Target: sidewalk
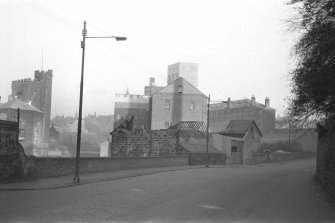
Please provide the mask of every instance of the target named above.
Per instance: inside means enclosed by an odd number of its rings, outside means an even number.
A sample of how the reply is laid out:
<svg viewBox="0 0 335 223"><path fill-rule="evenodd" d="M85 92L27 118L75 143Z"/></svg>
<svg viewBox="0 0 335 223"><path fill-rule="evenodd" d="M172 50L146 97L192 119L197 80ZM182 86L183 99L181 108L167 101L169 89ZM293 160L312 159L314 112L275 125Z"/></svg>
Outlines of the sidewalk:
<svg viewBox="0 0 335 223"><path fill-rule="evenodd" d="M85 174L80 174L80 184L74 184L73 181L74 175L61 176L57 177L42 178L34 180L0 184L0 191L13 191L36 190L47 190L77 186L93 183L108 181L139 176L147 175L164 172L180 170L195 169L204 168L204 166L179 166L175 167L148 168L142 169L134 169L122 170L106 172L101 172Z"/></svg>

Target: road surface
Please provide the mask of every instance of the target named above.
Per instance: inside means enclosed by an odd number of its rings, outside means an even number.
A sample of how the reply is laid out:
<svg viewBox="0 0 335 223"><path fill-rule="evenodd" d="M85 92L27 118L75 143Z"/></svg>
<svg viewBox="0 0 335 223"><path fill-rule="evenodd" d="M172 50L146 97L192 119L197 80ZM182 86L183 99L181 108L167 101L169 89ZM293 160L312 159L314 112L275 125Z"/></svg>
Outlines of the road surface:
<svg viewBox="0 0 335 223"><path fill-rule="evenodd" d="M53 221L84 222L335 222L335 212L333 208L325 199L312 178L315 173L315 159L250 166L227 166L173 171L150 175L89 184L61 189L25 191L0 191L0 222L48 222Z"/></svg>

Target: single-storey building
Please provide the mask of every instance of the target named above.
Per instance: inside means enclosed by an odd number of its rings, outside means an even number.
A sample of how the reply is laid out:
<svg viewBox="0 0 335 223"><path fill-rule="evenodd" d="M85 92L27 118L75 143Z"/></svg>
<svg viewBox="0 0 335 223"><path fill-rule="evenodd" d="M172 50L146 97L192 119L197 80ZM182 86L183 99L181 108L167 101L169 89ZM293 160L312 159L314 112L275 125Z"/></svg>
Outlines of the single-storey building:
<svg viewBox="0 0 335 223"><path fill-rule="evenodd" d="M251 120L231 120L228 125L224 131L220 133L213 134L213 145L219 150L226 154L226 164L241 164L248 163L248 161L252 159L252 154L257 151L260 147L260 145L262 134L260 130L255 121Z"/></svg>

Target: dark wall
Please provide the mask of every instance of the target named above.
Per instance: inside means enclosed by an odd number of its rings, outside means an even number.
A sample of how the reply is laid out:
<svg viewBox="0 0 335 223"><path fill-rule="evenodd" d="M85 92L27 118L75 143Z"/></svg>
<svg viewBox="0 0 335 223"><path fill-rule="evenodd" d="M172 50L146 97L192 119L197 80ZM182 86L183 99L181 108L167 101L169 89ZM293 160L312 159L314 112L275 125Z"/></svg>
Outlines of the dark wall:
<svg viewBox="0 0 335 223"><path fill-rule="evenodd" d="M323 188L334 198L335 198L335 132L330 132L332 133L327 134L319 140L317 148L317 179Z"/></svg>
<svg viewBox="0 0 335 223"><path fill-rule="evenodd" d="M173 166L184 166L188 165L189 160L189 156L171 156L167 157L138 157L116 158L80 158L80 173L89 173L121 170L143 168L151 168ZM34 177L49 177L56 176L69 175L74 174L75 162L75 158L35 158Z"/></svg>

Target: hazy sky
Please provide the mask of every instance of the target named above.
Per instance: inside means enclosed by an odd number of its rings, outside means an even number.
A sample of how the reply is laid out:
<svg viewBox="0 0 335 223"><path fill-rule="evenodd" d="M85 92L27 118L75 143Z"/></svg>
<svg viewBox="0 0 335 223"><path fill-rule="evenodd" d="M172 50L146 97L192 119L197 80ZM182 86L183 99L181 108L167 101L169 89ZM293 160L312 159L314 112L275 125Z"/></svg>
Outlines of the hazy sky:
<svg viewBox="0 0 335 223"><path fill-rule="evenodd" d="M257 101L263 103L267 95L271 101L271 106L277 110L277 114L283 112L286 107L284 99L288 96L290 91L288 77L289 72L292 67L291 49L293 44L293 39L287 31L285 20L292 14L292 9L286 5L284 0L138 0L75 1L47 0L18 1L14 0L6 1L0 0L0 95L3 103L7 101L8 96L11 92L11 81L24 78L33 78L35 70L40 70L42 65L42 46L44 50L44 70L50 69L54 70L52 104L52 115L73 115L78 108L81 61L81 50L80 45L83 22L87 21L88 36L116 35L128 37L127 41L117 42L113 39L87 39L85 65L84 97L83 114L114 114L114 93L124 93L128 87L131 93L142 94L150 76L156 77L156 85L166 85L167 65L178 62L198 62L199 72L199 89L206 95L211 94L212 100L226 100L229 96L233 100L248 98L255 94Z"/></svg>

